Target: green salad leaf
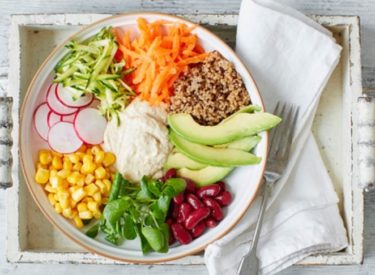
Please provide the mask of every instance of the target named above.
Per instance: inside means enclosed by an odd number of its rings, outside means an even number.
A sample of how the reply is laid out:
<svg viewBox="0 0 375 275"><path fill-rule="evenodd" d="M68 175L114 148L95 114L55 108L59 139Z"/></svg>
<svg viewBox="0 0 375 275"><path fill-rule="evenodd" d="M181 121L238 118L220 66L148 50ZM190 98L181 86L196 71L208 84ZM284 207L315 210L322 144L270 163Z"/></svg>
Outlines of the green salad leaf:
<svg viewBox="0 0 375 275"><path fill-rule="evenodd" d="M113 244L118 245L127 240L132 240L139 236L143 253L145 254L151 251L155 251L165 253L168 251L169 227L165 222L172 198L185 190L186 184L185 180L176 178L168 180L164 183L158 180L151 179L144 176L139 184L133 184L122 178L121 174L117 173L115 177L111 188L108 202L104 209L101 220L89 229L85 235L95 238L99 232L103 232L107 241Z"/></svg>

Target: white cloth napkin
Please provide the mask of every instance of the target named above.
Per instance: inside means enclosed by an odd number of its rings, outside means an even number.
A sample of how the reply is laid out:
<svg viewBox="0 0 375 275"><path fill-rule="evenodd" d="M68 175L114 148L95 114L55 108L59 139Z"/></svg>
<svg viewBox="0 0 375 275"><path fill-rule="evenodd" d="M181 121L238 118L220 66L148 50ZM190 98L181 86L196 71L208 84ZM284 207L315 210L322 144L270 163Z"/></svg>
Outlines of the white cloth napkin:
<svg viewBox="0 0 375 275"><path fill-rule="evenodd" d="M275 273L314 253L339 251L347 246L346 232L337 206L338 198L320 155L317 145L311 132L311 126L321 93L339 60L341 47L336 44L329 31L297 11L269 0L243 0L240 11L237 32L237 52L250 70L262 94L267 110L273 110L277 101L289 102L300 107L300 112L289 163L283 177L276 185L266 214L258 247L257 254L261 262L260 267L263 274ZM248 250L253 234L253 225L256 220L260 203L258 198L237 226L221 239L208 246L205 252L205 262L211 275L235 274L241 260Z"/></svg>

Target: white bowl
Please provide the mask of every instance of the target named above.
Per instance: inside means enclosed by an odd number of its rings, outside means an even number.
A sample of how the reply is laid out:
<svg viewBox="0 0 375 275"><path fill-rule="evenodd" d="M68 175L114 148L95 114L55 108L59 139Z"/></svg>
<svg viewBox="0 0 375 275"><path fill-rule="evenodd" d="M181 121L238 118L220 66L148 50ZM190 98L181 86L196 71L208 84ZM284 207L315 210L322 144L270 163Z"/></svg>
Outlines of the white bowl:
<svg viewBox="0 0 375 275"><path fill-rule="evenodd" d="M262 162L258 165L242 167L238 168L225 180L233 196L233 201L226 210L225 217L216 227L207 231L200 237L189 244L170 247L169 252L165 254L158 253L142 254L138 240L125 241L123 245L118 247L111 245L102 238L92 239L86 236L83 231L76 228L72 223L56 213L50 204L42 187L35 182L34 178L37 153L39 149L48 147L46 143L39 137L34 128L32 118L35 107L44 100L45 92L53 77L53 68L58 61L66 52L64 46L69 40L65 41L51 53L38 70L29 87L21 109L20 124L20 155L22 168L29 189L36 203L49 221L68 237L89 251L117 260L139 263L153 263L173 260L196 253L204 249L207 245L220 238L233 228L245 213L253 201L257 191L261 184L261 180L265 167L268 144L268 133L261 133L262 140L255 149L255 153L262 158ZM193 32L197 34L203 47L208 51L217 50L226 58L234 63L236 69L242 77L250 96L252 103L263 107L263 102L254 81L245 66L230 47L215 35L201 26L197 26ZM178 17L157 13L133 13L113 16L94 23L84 28L69 39L73 38L79 41L88 38L96 33L103 27L109 25L116 27L135 28L137 18L142 17L149 21L161 19L169 21L176 21L183 22L188 25L194 24Z"/></svg>

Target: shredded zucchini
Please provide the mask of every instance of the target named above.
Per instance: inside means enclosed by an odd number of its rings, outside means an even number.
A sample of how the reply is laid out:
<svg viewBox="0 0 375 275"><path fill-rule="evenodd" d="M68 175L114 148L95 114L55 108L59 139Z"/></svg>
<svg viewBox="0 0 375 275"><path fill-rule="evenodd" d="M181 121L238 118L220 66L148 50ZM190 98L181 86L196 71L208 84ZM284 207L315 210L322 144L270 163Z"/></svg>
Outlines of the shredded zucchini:
<svg viewBox="0 0 375 275"><path fill-rule="evenodd" d="M125 64L124 60L117 63L114 59L118 46L110 26L104 28L93 37L80 43L74 40L70 41L65 47L68 49L68 53L59 61L55 67L55 77L54 82L61 83L64 87L68 86L74 89L72 96L74 100L88 93L92 93L100 100L99 111L109 120L115 117L119 124L119 112L124 109L130 96L134 95L134 91L124 82L123 77L133 71L133 67L124 71Z"/></svg>

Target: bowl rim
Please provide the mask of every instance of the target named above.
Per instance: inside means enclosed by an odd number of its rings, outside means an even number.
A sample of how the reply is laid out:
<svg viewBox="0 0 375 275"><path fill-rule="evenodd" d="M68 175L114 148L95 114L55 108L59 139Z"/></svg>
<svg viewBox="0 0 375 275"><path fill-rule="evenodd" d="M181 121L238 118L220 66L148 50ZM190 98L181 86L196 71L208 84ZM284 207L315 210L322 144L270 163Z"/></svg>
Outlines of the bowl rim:
<svg viewBox="0 0 375 275"><path fill-rule="evenodd" d="M19 136L18 140L19 144L19 155L22 172L27 186L32 196L34 201L43 214L51 224L71 240L88 251L92 253L118 261L139 264L152 264L176 260L184 257L193 255L204 250L210 244L223 237L237 225L253 203L262 183L263 175L265 171L266 161L263 161L261 169L261 176L256 186L256 190L248 200L247 204L239 214L233 218L226 230L219 233L211 240L199 245L195 248L187 251L176 256L167 257L160 259L149 259L145 258L141 260L129 259L125 257L117 257L95 249L86 244L74 236L65 231L64 227L54 220L43 207L37 196L34 192L31 184L35 184L34 180L29 178L27 174L23 156L23 148L21 140L23 136L22 132L22 122L24 118L24 113L28 100L28 98L42 70L50 59L67 44L70 40L84 32L88 29L105 22L117 18L127 16L147 17L148 16L161 16L172 21L180 21L184 23L196 25L201 31L217 40L221 42L226 49L236 60L240 64L245 68L245 72L252 81L255 88L254 91L258 96L260 100L262 110L265 111L264 103L256 83L251 73L246 65L240 58L234 50L215 34L200 24L189 20L183 17L160 12L127 12L109 16L82 27L82 28L71 35L51 51L39 67L32 79L28 87L21 106L20 111ZM268 155L269 147L269 133L265 132L264 136L266 144L265 147L265 160Z"/></svg>

